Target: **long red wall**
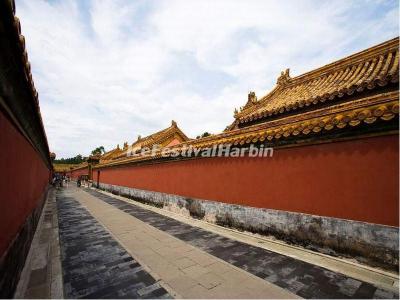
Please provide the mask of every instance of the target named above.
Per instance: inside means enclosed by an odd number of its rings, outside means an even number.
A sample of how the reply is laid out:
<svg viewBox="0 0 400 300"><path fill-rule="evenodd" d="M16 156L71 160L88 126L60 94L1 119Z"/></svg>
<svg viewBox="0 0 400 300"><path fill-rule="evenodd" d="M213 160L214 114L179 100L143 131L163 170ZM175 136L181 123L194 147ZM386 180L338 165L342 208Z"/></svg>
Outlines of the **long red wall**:
<svg viewBox="0 0 400 300"><path fill-rule="evenodd" d="M399 212L398 198L399 194L399 161L398 136L387 136L341 142L281 149L276 149L272 158L215 158L190 160L148 165L100 169L100 182L105 183L204 199L264 208L321 215L388 225L398 226ZM98 181L96 168L93 172L93 182Z"/></svg>
<svg viewBox="0 0 400 300"><path fill-rule="evenodd" d="M79 169L71 171L70 174L71 178L77 180L79 176L84 175L88 175L88 168L82 168L84 169Z"/></svg>
<svg viewBox="0 0 400 300"><path fill-rule="evenodd" d="M6 117L0 111L0 168L1 172L0 189L0 257L2 256L25 222L27 218L39 204L50 178L50 172L41 158L28 141L20 134Z"/></svg>

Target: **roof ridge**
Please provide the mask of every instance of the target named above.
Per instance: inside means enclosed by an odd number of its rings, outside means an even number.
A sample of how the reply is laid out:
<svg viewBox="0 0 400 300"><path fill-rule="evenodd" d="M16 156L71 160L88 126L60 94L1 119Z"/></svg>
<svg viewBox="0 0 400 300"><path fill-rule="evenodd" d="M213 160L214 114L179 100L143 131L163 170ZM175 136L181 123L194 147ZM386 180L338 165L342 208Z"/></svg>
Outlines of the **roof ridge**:
<svg viewBox="0 0 400 300"><path fill-rule="evenodd" d="M329 100L333 100L347 95L352 96L355 92L360 93L367 89L370 90L392 83L398 82L399 37L397 37L359 52L353 54L323 66L295 77L291 78L289 74L289 69L281 73L276 85L269 93L257 100L254 94L255 101L248 101L245 106L241 108L240 112L234 111L235 122L229 127L238 126L238 122L243 123L298 109Z"/></svg>
<svg viewBox="0 0 400 300"><path fill-rule="evenodd" d="M163 133L167 132L168 130L172 129L173 126L170 126L168 127L156 132L142 138L140 138L139 142L145 142L149 140L149 139L153 139L153 140Z"/></svg>
<svg viewBox="0 0 400 300"><path fill-rule="evenodd" d="M355 58L359 58L359 61L368 59L369 58L375 56L381 52L388 52L397 48L399 48L399 36L391 39L363 50L354 53L344 57L340 59L324 65L313 70L308 71L304 73L291 78L288 86L295 85L296 81L303 79L303 78L308 76L307 80L311 80L313 78L309 78L310 75L324 75L324 70L331 71L334 66L340 66L348 64L354 64L358 62L358 60L353 61Z"/></svg>

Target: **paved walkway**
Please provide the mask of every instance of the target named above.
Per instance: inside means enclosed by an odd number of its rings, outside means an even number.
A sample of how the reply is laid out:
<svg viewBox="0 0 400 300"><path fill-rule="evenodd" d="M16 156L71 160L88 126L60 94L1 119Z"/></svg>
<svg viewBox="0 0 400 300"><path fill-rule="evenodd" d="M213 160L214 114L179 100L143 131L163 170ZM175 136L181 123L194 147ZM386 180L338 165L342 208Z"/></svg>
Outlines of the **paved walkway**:
<svg viewBox="0 0 400 300"><path fill-rule="evenodd" d="M117 207L99 199L98 195L94 196L88 193L97 193L91 190L85 190L89 192L75 191L74 196L98 220L104 225L129 253L137 259L142 265L147 266L153 276L160 279L161 283L171 291L174 297L181 298L298 298L294 294L251 274L197 248L129 214Z"/></svg>
<svg viewBox="0 0 400 300"><path fill-rule="evenodd" d="M96 220L83 206L73 198L62 193L57 196L57 201L59 213L59 226L64 288L64 295L68 298L171 298L167 291L127 253L109 233Z"/></svg>
<svg viewBox="0 0 400 300"><path fill-rule="evenodd" d="M120 197L90 189L71 187L59 189L56 195L58 205L55 205L55 196L51 197L46 205L38 231L25 270L16 295L22 298L58 298L63 296L69 298L272 298L399 298L394 289L373 284L291 257L283 252L279 253L222 235L217 231L211 232L210 229L193 226L185 221L167 216L162 212ZM55 235L59 233L60 243Z"/></svg>
<svg viewBox="0 0 400 300"><path fill-rule="evenodd" d="M25 264L15 293L13 298L51 298L56 299L63 298L62 279L62 275L60 258L59 237L55 189L51 189L48 194L48 197L43 209Z"/></svg>
<svg viewBox="0 0 400 300"><path fill-rule="evenodd" d="M224 261L262 279L267 282L271 283L303 298L398 298L395 293L378 288L373 285L323 268L315 265L231 239L178 221L115 198L97 191L90 189L86 191L97 199L101 200L136 218L141 221L175 237L180 240L200 250Z"/></svg>

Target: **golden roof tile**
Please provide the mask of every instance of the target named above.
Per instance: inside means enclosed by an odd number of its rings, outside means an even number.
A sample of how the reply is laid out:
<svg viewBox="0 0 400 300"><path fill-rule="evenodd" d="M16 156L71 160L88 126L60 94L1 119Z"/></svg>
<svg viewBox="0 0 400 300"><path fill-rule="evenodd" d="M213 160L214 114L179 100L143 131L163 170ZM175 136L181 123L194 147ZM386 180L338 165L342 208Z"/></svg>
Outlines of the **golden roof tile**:
<svg viewBox="0 0 400 300"><path fill-rule="evenodd" d="M77 170L85 168L89 167L88 166L88 162L82 162L82 163L74 165L73 166L71 169L71 171Z"/></svg>
<svg viewBox="0 0 400 300"><path fill-rule="evenodd" d="M367 97L358 101L340 104L316 110L301 114L301 118L297 115L271 121L254 126L236 129L196 140L191 140L173 147L174 149L179 150L189 146L200 149L229 144L236 146L242 146L247 144L267 141L271 143L281 140L299 136L309 136L317 134L326 133L335 129L339 129L343 130L354 127L373 124L379 120L384 121L389 121L399 116L399 95L397 91ZM93 168L99 168L130 163L143 162L161 159L161 149L154 155L150 155L127 157L123 157L117 160L102 162Z"/></svg>
<svg viewBox="0 0 400 300"><path fill-rule="evenodd" d="M178 126L176 122L173 119L169 127L154 133L145 137L141 137L139 134L137 141L135 142L129 148L127 142L124 143L123 149L119 149L119 145L114 149L102 155L100 159L100 163L105 163L109 161L120 159L126 157L128 151L138 151L146 147L150 148L154 145L167 146L169 142L175 139L179 140L179 142L185 142L191 140L183 132Z"/></svg>
<svg viewBox="0 0 400 300"><path fill-rule="evenodd" d="M73 169L77 168L80 165L76 164L61 164L53 163L53 167L55 172L67 172L72 170Z"/></svg>
<svg viewBox="0 0 400 300"><path fill-rule="evenodd" d="M268 94L259 100L255 97L254 93L250 93L248 101L241 111L235 113L235 122L229 129L240 127L238 125L261 119L267 120L271 117L287 112L296 110L300 113L302 109L317 104L338 99L368 90L372 90L377 87L385 86L389 83L397 83L399 78L399 39L395 38L386 42L322 67L294 78L290 77L289 73L289 69L282 73L278 79L276 87Z"/></svg>
<svg viewBox="0 0 400 300"><path fill-rule="evenodd" d="M225 132L194 140L187 140L171 147L179 151L188 146L200 149L226 144L236 145L240 146L252 143L267 142L275 147L285 147L302 143L311 143L318 142L321 137L328 136L331 140L330 131L341 136L332 140L344 138L342 134L348 132L354 132L347 129L359 127L360 132L351 134L346 137L367 135L371 136L370 128L374 124L380 122L387 122L399 116L399 86L392 84L398 82L399 60L398 38L396 38L318 69L291 79L289 69L285 70L278 79L277 85L269 94L258 100L254 92L249 93L247 102L240 112L235 112L235 121ZM121 157L117 160L102 162L93 168L99 168L123 164L156 161L162 158L161 149L154 155L147 155L128 157ZM134 145L147 146L170 132L171 127L144 138L139 139ZM388 122L388 129L380 129L371 135L398 132L398 124ZM239 127L238 124L262 118L261 122ZM331 101L346 95L355 95L346 101ZM284 111L297 110L292 114L282 114ZM329 101L325 105L311 106L325 101ZM391 88L378 89L389 84ZM374 90L374 94L361 92ZM267 118L271 116L276 118Z"/></svg>
<svg viewBox="0 0 400 300"><path fill-rule="evenodd" d="M142 138L139 136L138 140L132 144L132 147L136 148L137 147L144 148L142 147L147 147L151 148L154 144L161 144L166 141L172 137L176 136L177 138L178 136L181 141L181 142L186 141L190 140L189 139L178 126L176 122L173 119L171 122L171 126L162 130L145 137Z"/></svg>

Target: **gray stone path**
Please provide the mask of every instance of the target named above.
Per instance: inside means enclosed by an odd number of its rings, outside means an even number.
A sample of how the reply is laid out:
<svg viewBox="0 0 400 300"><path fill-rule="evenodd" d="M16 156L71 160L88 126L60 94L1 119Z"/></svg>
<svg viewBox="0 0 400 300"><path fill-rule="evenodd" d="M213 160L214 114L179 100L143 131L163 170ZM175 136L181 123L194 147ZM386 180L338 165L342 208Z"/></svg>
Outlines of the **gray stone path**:
<svg viewBox="0 0 400 300"><path fill-rule="evenodd" d="M51 298L56 299L63 298L62 280L60 256L58 226L57 209L55 197L56 189L51 188L49 192L46 203L44 205L42 212L29 252L28 256L15 293L13 298L26 298L31 299Z"/></svg>
<svg viewBox="0 0 400 300"><path fill-rule="evenodd" d="M155 278L159 279L160 284L174 297L180 299L295 299L300 297L292 293L205 252L167 233L156 228L93 196L81 189L74 188L67 192L88 210L93 217L119 242L121 246Z"/></svg>
<svg viewBox="0 0 400 300"><path fill-rule="evenodd" d="M398 298L398 294L378 288L373 285L296 259L237 241L189 225L112 197L96 191L87 189L87 192L101 200L116 207L142 221L208 253L278 286L286 289L304 298Z"/></svg>
<svg viewBox="0 0 400 300"><path fill-rule="evenodd" d="M131 257L81 204L61 191L57 194L61 255L64 286L64 297L70 298L171 298L167 291Z"/></svg>

